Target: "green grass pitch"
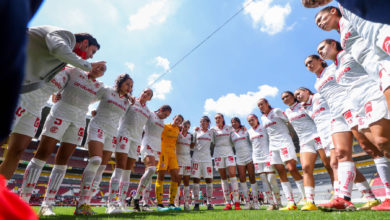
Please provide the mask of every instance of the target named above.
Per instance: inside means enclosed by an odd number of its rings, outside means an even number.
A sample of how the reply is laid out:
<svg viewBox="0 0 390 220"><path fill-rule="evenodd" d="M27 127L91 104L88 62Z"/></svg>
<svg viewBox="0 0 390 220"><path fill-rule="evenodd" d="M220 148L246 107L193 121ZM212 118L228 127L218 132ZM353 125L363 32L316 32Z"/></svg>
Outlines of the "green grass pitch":
<svg viewBox="0 0 390 220"><path fill-rule="evenodd" d="M93 210L98 213L97 215L88 217L77 216L79 217L73 217L74 207L54 207L54 211L58 216L40 218L43 219L117 219L143 219L147 220L164 219L175 219L192 220L199 219L214 220L253 219L259 220L276 219L308 219L312 220L341 219L362 219L367 220L390 219L390 212L365 211L345 212L332 212L312 211L308 212L298 211L266 211L265 208L261 210L245 210L237 211L233 210L224 212L223 207L215 207L215 211L207 211L205 207L201 207L201 211L189 211L151 212L131 213L111 215L105 214L105 207L94 207ZM32 207L37 213L40 207Z"/></svg>

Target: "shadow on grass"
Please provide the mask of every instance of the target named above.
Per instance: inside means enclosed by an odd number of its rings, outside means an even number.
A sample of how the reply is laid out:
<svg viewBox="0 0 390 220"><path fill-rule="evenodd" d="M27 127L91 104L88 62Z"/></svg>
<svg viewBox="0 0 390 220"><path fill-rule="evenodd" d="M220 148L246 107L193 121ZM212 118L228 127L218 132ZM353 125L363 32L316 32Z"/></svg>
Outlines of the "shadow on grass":
<svg viewBox="0 0 390 220"><path fill-rule="evenodd" d="M187 214L189 213L197 215L205 213L216 212L227 212L223 210L201 210L199 211L163 211L141 212L134 212L115 214L98 214L91 216L79 216L63 215L59 214L55 216L40 217L40 219L57 219L55 220L62 219L101 219L105 218L132 219L143 219L150 216L165 217L179 216L182 214Z"/></svg>

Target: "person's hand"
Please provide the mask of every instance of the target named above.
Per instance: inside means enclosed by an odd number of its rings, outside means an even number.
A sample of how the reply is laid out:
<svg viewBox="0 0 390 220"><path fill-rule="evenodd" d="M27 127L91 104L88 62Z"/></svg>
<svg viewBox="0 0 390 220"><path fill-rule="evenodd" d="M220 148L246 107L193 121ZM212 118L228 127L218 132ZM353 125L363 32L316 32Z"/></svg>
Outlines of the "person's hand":
<svg viewBox="0 0 390 220"><path fill-rule="evenodd" d="M91 63L92 69L91 71L98 70L96 69L104 68L105 71L106 67L106 61L99 61L97 62L93 62Z"/></svg>

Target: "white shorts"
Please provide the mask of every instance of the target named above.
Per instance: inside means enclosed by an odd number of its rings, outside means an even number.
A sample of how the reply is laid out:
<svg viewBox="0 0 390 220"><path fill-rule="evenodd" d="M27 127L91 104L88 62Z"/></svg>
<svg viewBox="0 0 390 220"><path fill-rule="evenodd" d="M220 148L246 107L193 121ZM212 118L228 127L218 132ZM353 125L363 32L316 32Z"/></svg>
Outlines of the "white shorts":
<svg viewBox="0 0 390 220"><path fill-rule="evenodd" d="M294 145L290 144L289 145L289 146L275 150L270 151L271 161L271 165L278 164L282 164L285 162L293 159L297 161L297 158L295 149Z"/></svg>
<svg viewBox="0 0 390 220"><path fill-rule="evenodd" d="M236 166L236 164L234 156L228 156L226 157L218 157L214 158L215 166L215 168L216 170L226 168L232 166Z"/></svg>
<svg viewBox="0 0 390 220"><path fill-rule="evenodd" d="M274 169L272 165L271 166L271 162L265 162L261 163L254 163L255 171L256 174L268 172L274 172Z"/></svg>
<svg viewBox="0 0 390 220"><path fill-rule="evenodd" d="M336 133L342 132L346 132L351 131L350 127L348 125L344 117L342 116L338 116L340 117L333 118L331 122L331 133L332 135Z"/></svg>
<svg viewBox="0 0 390 220"><path fill-rule="evenodd" d="M160 151L156 151L154 150L149 146L143 146L145 145L141 146L141 152L140 150L142 160L143 160L148 156L153 156L155 159L155 161L159 161L160 160L160 156L161 152Z"/></svg>
<svg viewBox="0 0 390 220"><path fill-rule="evenodd" d="M138 159L140 152L140 143L134 141L129 138L128 132L120 131L119 132L117 138L117 143L116 147L115 152L128 154L128 156L129 158Z"/></svg>
<svg viewBox="0 0 390 220"><path fill-rule="evenodd" d="M116 137L112 136L114 135L109 134L102 129L97 126L98 125L92 124L90 123L88 127L87 142L88 145L89 141L96 141L100 142L104 144L103 150L106 151L114 152L115 151L116 143Z"/></svg>
<svg viewBox="0 0 390 220"><path fill-rule="evenodd" d="M74 124L76 123L66 121L59 118L56 118L51 115L49 115L46 120L44 126L41 136L47 136L55 139L65 143L68 143L76 145L80 145L83 139L85 129L84 126L78 125Z"/></svg>
<svg viewBox="0 0 390 220"><path fill-rule="evenodd" d="M186 176L190 176L191 174L191 165L183 165L185 166L179 165L179 175Z"/></svg>
<svg viewBox="0 0 390 220"><path fill-rule="evenodd" d="M381 72L379 78L380 76L380 90L383 92L390 87L390 70L387 69L387 71L384 71L384 73Z"/></svg>
<svg viewBox="0 0 390 220"><path fill-rule="evenodd" d="M188 155L176 155L177 159L177 162L179 166L191 166L192 162L191 164L191 156L190 154Z"/></svg>
<svg viewBox="0 0 390 220"><path fill-rule="evenodd" d="M251 157L249 157L245 159L237 158L236 159L236 163L237 165L244 166L248 164L253 161Z"/></svg>
<svg viewBox="0 0 390 220"><path fill-rule="evenodd" d="M205 179L212 179L213 177L213 175L212 162L192 162L192 178L196 178L199 179L202 177Z"/></svg>
<svg viewBox="0 0 390 220"><path fill-rule="evenodd" d="M20 106L18 106L16 112L12 127L12 132L10 133L16 133L24 135L31 137L34 137L36 133L40 123L40 117L38 117L25 110L25 109Z"/></svg>
<svg viewBox="0 0 390 220"><path fill-rule="evenodd" d="M321 137L321 141L322 145L327 157L331 156L330 155L330 150L334 149L334 146L332 138L330 135L328 135L324 137L324 136Z"/></svg>
<svg viewBox="0 0 390 220"><path fill-rule="evenodd" d="M304 152L314 153L316 154L318 150L323 148L322 145L320 137L317 137L307 143L303 144L300 145L300 153L306 153Z"/></svg>
<svg viewBox="0 0 390 220"><path fill-rule="evenodd" d="M369 128L369 126L373 123L378 121L384 118L385 119L390 119L389 113L386 100L383 95L381 98L367 102L364 106L362 115L363 120L359 121L359 130Z"/></svg>

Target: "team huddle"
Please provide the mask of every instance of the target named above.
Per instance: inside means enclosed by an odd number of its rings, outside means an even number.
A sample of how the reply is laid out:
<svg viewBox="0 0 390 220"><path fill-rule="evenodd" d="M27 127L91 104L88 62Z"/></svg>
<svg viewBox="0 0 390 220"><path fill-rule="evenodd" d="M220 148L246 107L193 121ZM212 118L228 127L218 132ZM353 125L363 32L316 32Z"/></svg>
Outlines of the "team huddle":
<svg viewBox="0 0 390 220"><path fill-rule="evenodd" d="M184 210L200 210L200 182L203 177L206 183L207 210L213 210L213 169L219 173L226 206L225 210L241 210L239 195L241 191L245 202L245 209L260 209L257 176L262 180L263 193L270 203L266 210L298 210L286 172L291 174L304 202L300 210L307 211L320 209L326 211L357 210L351 200L352 187L354 182L367 201L359 210L390 210L390 117L390 29L388 25L367 21L341 7L328 6L322 9L315 15L315 23L321 29L327 31L336 30L340 35L340 40L326 39L319 43L316 54L307 56L304 63L308 71L315 74L315 93L304 87L282 93L281 98L287 109L273 108L266 98L261 98L256 102L261 115L249 114L246 119L251 128L245 128L238 117L232 118L229 126L226 122L222 113L214 115L215 127L208 116L201 117L199 125L193 126L194 132L190 134L191 123L178 113L170 124L164 121L172 112L171 106L165 104L153 112L146 106L153 97L153 89L147 88L137 97L132 96L134 80L127 74L120 74L111 88L97 80L106 72L105 62L91 63L86 62L99 50L100 45L92 35L86 33L74 34L56 27L46 26L33 27L29 29L30 38L38 40L42 35L52 54L55 50L69 65L52 65L59 70L44 76L27 77L26 92L22 94L16 111L11 134L8 141L8 152L0 167L0 174L10 180L18 165L19 159L37 132L42 109L51 97L54 104L44 124L37 151L25 170L20 195L25 201L29 201L45 164L60 142L39 214L44 216L55 215L52 209L56 195L65 176L68 162L76 147L81 144L85 131L88 108L92 103L100 102L89 124L86 144L89 152L89 161L83 172L75 215L94 215L90 202L99 190L103 174L110 159L115 156L115 167L110 180L106 212L110 214L129 212L126 201L129 193L130 176L136 162L140 157L145 166L145 171L139 181L134 200L133 211L152 211L148 204L153 177L156 173L155 190L158 211L181 210L178 203L180 184L184 184ZM386 192L386 199L381 203L374 195L366 179L356 168L352 158L352 147L354 137L363 149L373 159ZM324 204L315 204L314 166L318 154L333 183L334 195L332 200ZM166 172L170 173L170 183L168 207L163 206L163 185ZM291 133L291 127L299 138L300 153L296 152ZM72 41L68 49L58 49L55 45ZM282 204L277 175L286 201L286 207ZM190 179L194 198L194 206L190 208ZM303 175L297 170L298 154L300 159ZM45 79L44 84L37 85L38 79ZM249 176L250 188L246 182ZM30 62L41 62L37 59Z"/></svg>

